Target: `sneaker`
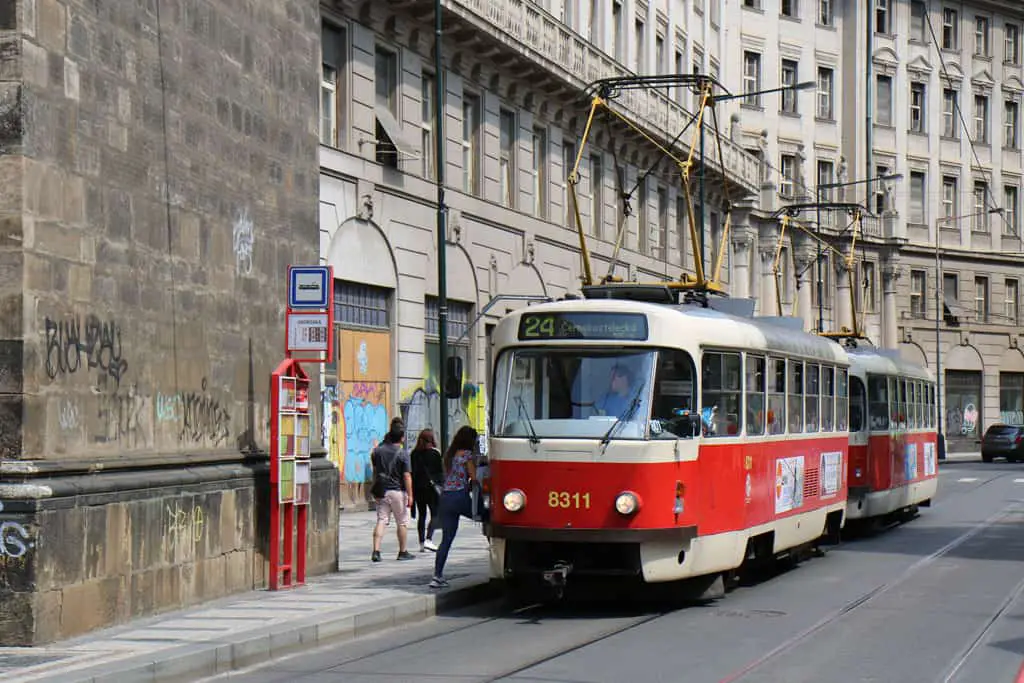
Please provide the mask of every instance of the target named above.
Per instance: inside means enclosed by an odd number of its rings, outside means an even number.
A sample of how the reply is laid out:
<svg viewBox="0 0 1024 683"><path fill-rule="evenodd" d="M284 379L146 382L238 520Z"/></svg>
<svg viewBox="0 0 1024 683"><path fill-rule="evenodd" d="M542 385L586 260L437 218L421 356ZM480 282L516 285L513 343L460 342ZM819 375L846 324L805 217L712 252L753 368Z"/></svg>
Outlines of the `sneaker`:
<svg viewBox="0 0 1024 683"><path fill-rule="evenodd" d="M397 557L397 560L402 561L414 560L414 555L407 551L400 552Z"/></svg>
<svg viewBox="0 0 1024 683"><path fill-rule="evenodd" d="M380 551L373 551L371 556L371 560L374 562L379 562L382 560Z"/></svg>
<svg viewBox="0 0 1024 683"><path fill-rule="evenodd" d="M433 541L428 539L424 542L423 547L430 551L435 552L439 549L438 548Z"/></svg>
<svg viewBox="0 0 1024 683"><path fill-rule="evenodd" d="M449 586L449 582L442 577L438 577L434 576L429 584L429 588L444 588Z"/></svg>

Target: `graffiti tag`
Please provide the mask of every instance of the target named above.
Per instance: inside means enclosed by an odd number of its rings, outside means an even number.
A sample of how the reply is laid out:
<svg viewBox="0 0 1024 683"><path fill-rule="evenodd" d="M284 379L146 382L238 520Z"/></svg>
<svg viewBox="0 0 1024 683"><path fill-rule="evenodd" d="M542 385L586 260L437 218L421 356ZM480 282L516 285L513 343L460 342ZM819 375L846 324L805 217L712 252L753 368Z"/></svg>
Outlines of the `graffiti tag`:
<svg viewBox="0 0 1024 683"><path fill-rule="evenodd" d="M218 400L207 393L207 379L203 378L200 392L180 392L176 395L180 398L181 424L179 439L183 441L199 442L208 441L214 445L218 445L227 441L230 435L230 417L227 411Z"/></svg>
<svg viewBox="0 0 1024 683"><path fill-rule="evenodd" d="M150 398L138 392L136 387L133 383L125 392L117 391L98 395L97 418L97 432L92 436L95 443L112 443L119 442L129 447L144 446L149 443L145 428L150 404Z"/></svg>
<svg viewBox="0 0 1024 683"><path fill-rule="evenodd" d="M189 542L198 543L202 538L205 521L201 506L195 506L189 511L182 510L176 502L175 507L165 506L168 522L167 532L173 543L184 542Z"/></svg>
<svg viewBox="0 0 1024 683"><path fill-rule="evenodd" d="M22 524L12 521L0 522L0 557L19 558L25 556L28 551L35 546L31 539L29 532ZM0 501L0 513L4 508L2 501Z"/></svg>
<svg viewBox="0 0 1024 683"><path fill-rule="evenodd" d="M71 401L64 400L60 402L58 413L59 424L62 430L67 431L77 429L79 425L78 407Z"/></svg>
<svg viewBox="0 0 1024 683"><path fill-rule="evenodd" d="M96 315L90 314L83 319L77 315L61 320L45 319L45 341L46 345L45 368L48 377L53 380L59 375L75 373L82 368L97 369L104 375L108 375L118 384L129 366L122 354L121 328L114 320L103 322Z"/></svg>
<svg viewBox="0 0 1024 683"><path fill-rule="evenodd" d="M236 217L233 228L233 247L236 260L236 273L240 275L249 275L253 268L254 232L254 227L247 210L243 210Z"/></svg>

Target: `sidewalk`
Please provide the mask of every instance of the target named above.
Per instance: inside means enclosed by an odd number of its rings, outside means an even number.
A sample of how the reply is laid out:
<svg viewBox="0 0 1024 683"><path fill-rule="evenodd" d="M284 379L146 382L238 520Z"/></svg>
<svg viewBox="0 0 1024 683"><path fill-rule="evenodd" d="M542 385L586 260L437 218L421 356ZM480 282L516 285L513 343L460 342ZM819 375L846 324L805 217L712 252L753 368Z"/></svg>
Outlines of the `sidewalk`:
<svg viewBox="0 0 1024 683"><path fill-rule="evenodd" d="M0 679L7 683L116 683L189 681L248 666L292 652L350 639L400 624L427 619L432 615L497 596L488 578L487 543L479 525L463 519L445 571L452 586L440 591L426 587L432 575L434 553L419 553L415 527L410 527L410 550L417 556L414 561L398 562L394 524L388 527L382 547L383 562L374 564L370 560L373 512L341 514L339 573L312 579L304 587L276 592L259 590L140 620L48 646L32 648L0 648Z"/></svg>
<svg viewBox="0 0 1024 683"><path fill-rule="evenodd" d="M981 462L981 455L980 451L976 452L963 452L951 453L947 451L945 460L939 460L939 464L948 463L977 462Z"/></svg>

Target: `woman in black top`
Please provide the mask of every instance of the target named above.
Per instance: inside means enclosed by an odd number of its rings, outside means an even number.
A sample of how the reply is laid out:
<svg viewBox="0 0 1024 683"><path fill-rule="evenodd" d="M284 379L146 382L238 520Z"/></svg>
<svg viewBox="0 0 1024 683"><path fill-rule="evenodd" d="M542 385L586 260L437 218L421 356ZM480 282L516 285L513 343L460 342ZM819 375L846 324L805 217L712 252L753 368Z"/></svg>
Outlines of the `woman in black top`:
<svg viewBox="0 0 1024 683"><path fill-rule="evenodd" d="M437 446L433 431L425 428L419 435L416 445L410 456L413 491L417 520L417 527L421 553L425 550L437 551L437 547L431 540L436 524L436 516L439 499L439 491L444 481L444 475L441 454ZM430 524L426 527L426 515L428 508L430 513Z"/></svg>

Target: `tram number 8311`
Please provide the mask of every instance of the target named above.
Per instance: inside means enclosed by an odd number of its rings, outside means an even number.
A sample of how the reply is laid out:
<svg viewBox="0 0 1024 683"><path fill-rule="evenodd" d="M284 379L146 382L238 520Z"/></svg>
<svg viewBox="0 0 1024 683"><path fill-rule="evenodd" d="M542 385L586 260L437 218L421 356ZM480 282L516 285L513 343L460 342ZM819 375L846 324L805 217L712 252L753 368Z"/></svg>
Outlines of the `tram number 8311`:
<svg viewBox="0 0 1024 683"><path fill-rule="evenodd" d="M590 509L590 493L572 493L565 491L549 491L548 498L549 507L566 509L570 508L581 509Z"/></svg>

